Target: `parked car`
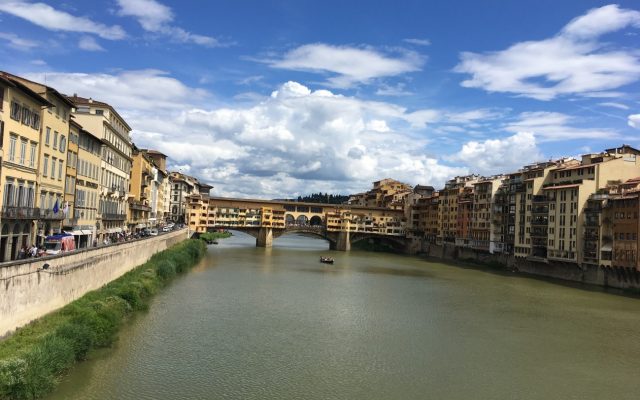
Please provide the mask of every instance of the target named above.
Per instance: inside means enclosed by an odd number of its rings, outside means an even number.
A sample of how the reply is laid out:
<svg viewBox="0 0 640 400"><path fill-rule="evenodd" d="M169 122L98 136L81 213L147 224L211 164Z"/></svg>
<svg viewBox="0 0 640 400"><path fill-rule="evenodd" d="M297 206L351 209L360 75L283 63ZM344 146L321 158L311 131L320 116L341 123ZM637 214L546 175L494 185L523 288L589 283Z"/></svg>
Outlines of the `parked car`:
<svg viewBox="0 0 640 400"><path fill-rule="evenodd" d="M172 227L166 226L162 228L162 231L165 232L169 232L173 229L171 228Z"/></svg>
<svg viewBox="0 0 640 400"><path fill-rule="evenodd" d="M158 234L158 230L154 228L149 230L149 235L152 236L157 236Z"/></svg>

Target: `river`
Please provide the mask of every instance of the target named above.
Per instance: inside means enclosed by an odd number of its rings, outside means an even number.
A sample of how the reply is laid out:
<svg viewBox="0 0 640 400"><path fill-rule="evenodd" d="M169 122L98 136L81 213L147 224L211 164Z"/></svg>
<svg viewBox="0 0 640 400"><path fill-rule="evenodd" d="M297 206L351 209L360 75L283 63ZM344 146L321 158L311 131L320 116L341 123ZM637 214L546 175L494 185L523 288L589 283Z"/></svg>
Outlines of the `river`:
<svg viewBox="0 0 640 400"><path fill-rule="evenodd" d="M254 248L255 239L240 233L209 248L207 256L194 270L176 280L154 298L149 310L132 318L121 331L115 347L94 353L89 361L79 364L63 381L49 400L204 399L576 399L639 399L640 388L640 300L595 290L591 291L540 280L445 265L413 257L356 251L330 252L326 241L299 236L286 236L276 240L272 249ZM320 255L331 255L337 261L333 267L318 262Z"/></svg>

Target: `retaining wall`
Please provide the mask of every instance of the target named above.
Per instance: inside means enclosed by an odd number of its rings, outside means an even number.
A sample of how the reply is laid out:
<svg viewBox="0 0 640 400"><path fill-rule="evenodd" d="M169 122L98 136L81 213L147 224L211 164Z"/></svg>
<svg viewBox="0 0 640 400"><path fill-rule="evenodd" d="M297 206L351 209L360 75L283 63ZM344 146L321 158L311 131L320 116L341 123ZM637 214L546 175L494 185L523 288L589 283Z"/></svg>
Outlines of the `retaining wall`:
<svg viewBox="0 0 640 400"><path fill-rule="evenodd" d="M620 289L627 289L640 290L640 272L634 269L622 268L604 268L592 265L580 265L573 263L567 263L550 261L547 263L531 261L501 254L492 254L467 248L457 247L452 244L438 245L430 244L424 253L428 256L447 260L466 261L474 261L482 263L499 263L511 270L532 275L541 276L564 280Z"/></svg>
<svg viewBox="0 0 640 400"><path fill-rule="evenodd" d="M0 265L0 337L7 335L14 330L67 304L88 292L97 289L147 261L152 255L186 239L188 231L183 229L158 236L140 240L81 250L60 256L44 257L17 261ZM42 268L45 264L50 265L46 270Z"/></svg>

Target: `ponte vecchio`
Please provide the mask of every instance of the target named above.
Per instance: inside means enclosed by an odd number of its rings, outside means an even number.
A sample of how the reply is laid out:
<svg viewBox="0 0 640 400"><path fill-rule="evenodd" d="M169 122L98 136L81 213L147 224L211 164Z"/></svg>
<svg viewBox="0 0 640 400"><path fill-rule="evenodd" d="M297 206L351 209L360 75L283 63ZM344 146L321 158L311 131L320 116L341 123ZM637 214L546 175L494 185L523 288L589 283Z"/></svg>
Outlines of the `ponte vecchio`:
<svg viewBox="0 0 640 400"><path fill-rule="evenodd" d="M330 242L330 248L334 250L346 251L350 250L351 244L366 239L383 239L399 246L405 246L405 217L403 211L383 208L370 208L359 206L339 204L326 204L284 201L214 197L201 194L188 197L187 203L187 222L190 229L196 234L223 229L237 230L248 234L256 238L256 246L261 247L271 247L273 239L287 233L302 233L322 237Z"/></svg>

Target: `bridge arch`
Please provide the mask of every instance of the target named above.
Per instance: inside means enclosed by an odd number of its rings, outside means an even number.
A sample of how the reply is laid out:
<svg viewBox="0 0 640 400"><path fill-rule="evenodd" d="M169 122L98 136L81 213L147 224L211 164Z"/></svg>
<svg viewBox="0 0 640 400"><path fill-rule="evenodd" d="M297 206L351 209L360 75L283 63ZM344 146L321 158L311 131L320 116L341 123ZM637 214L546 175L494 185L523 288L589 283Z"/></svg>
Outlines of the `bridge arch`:
<svg viewBox="0 0 640 400"><path fill-rule="evenodd" d="M287 226L292 225L294 225L296 220L295 221L295 217L291 214L286 214L285 218L285 222Z"/></svg>
<svg viewBox="0 0 640 400"><path fill-rule="evenodd" d="M317 216L312 216L310 220L310 225L313 226L320 226L322 225L322 221L321 217Z"/></svg>
<svg viewBox="0 0 640 400"><path fill-rule="evenodd" d="M309 225L309 218L305 215L299 215L297 219L296 220L296 224L300 226L304 226Z"/></svg>

